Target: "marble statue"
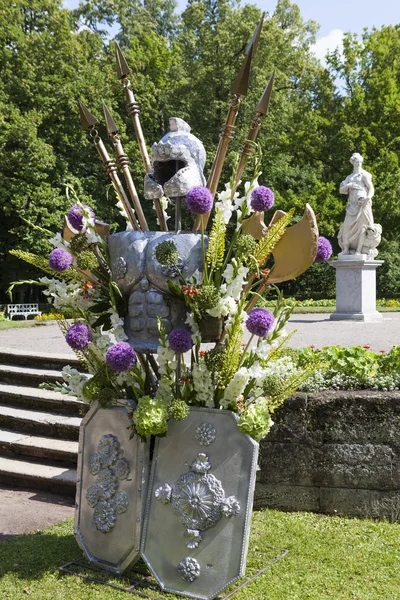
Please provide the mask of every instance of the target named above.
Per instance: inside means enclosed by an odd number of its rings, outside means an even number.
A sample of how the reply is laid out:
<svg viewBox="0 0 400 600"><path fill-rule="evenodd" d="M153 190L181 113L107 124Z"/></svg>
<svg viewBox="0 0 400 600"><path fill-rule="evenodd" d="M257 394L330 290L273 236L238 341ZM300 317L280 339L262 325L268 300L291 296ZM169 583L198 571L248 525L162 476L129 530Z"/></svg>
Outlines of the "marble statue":
<svg viewBox="0 0 400 600"><path fill-rule="evenodd" d="M338 238L339 245L343 250L338 256L339 260L345 260L351 258L357 259L364 258L372 261L378 254L377 247L380 243L382 230L381 225L374 223L372 209L372 199L374 192L371 174L362 169L363 157L358 153L354 153L349 160L353 165L353 171L340 185L339 193L348 195L348 201L345 219L339 231Z"/></svg>

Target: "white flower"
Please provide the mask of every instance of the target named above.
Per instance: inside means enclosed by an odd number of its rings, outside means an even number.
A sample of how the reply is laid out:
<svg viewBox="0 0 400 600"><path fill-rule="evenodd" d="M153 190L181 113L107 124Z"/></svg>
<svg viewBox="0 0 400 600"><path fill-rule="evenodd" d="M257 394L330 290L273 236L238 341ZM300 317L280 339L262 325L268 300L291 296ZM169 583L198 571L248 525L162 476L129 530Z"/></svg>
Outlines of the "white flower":
<svg viewBox="0 0 400 600"><path fill-rule="evenodd" d="M106 333L101 332L99 333L94 333L93 338L93 344L103 353L107 351L113 344L113 343L110 336Z"/></svg>
<svg viewBox="0 0 400 600"><path fill-rule="evenodd" d="M65 241L62 237L60 233L56 233L53 237L48 240L55 248L63 248L68 249L69 247L69 243Z"/></svg>
<svg viewBox="0 0 400 600"><path fill-rule="evenodd" d="M230 297L221 297L216 306L211 309L208 309L207 312L210 316L215 317L227 316L236 313L237 305L234 299Z"/></svg>
<svg viewBox="0 0 400 600"><path fill-rule="evenodd" d="M200 360L199 362L194 364L192 369L193 385L196 392L198 402L210 408L214 408L214 385L212 381L212 374L207 368L204 360Z"/></svg>
<svg viewBox="0 0 400 600"><path fill-rule="evenodd" d="M192 341L196 346L196 344L201 342L201 336L199 328L194 318L194 317L193 313L188 313L186 318L185 323L188 324L192 332Z"/></svg>
<svg viewBox="0 0 400 600"><path fill-rule="evenodd" d="M215 203L215 207L220 210L224 219L225 224L228 224L231 218L234 208L231 197L232 191L231 192L230 182L225 185L225 190L218 194L218 202ZM239 194L235 191L234 199L235 201Z"/></svg>
<svg viewBox="0 0 400 600"><path fill-rule="evenodd" d="M62 369L62 373L63 379L67 382L68 386L68 392L66 388L62 389L62 393L66 393L77 397L83 400L83 386L90 378L88 375L81 373L75 369L68 365Z"/></svg>
<svg viewBox="0 0 400 600"><path fill-rule="evenodd" d="M101 243L102 239L101 238L96 232L93 228L89 227L85 230L85 234L87 239L88 244L99 243Z"/></svg>
<svg viewBox="0 0 400 600"><path fill-rule="evenodd" d="M242 366L235 374L225 389L223 399L221 402L222 407L222 403L226 408L231 402L236 402L239 396L242 395L247 385L252 377L250 370Z"/></svg>

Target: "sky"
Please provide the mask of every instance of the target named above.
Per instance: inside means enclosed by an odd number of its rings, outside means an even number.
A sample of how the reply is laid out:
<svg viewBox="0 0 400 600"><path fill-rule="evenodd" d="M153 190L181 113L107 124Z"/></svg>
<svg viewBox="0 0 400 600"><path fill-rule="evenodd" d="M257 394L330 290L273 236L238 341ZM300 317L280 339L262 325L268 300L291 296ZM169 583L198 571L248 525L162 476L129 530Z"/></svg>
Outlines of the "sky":
<svg viewBox="0 0 400 600"><path fill-rule="evenodd" d="M400 23L400 0L299 0L295 2L300 8L304 20L314 19L321 26L317 36L317 42L313 49L318 58L323 60L328 50L334 50L337 46L341 47L341 41L344 32L350 31L354 33L362 34L363 29L375 27L379 28L383 25L394 25ZM250 3L254 3L268 13L273 13L277 0L246 0ZM76 8L80 0L64 0L64 5L68 8ZM186 0L178 0L178 10L181 11L185 8Z"/></svg>

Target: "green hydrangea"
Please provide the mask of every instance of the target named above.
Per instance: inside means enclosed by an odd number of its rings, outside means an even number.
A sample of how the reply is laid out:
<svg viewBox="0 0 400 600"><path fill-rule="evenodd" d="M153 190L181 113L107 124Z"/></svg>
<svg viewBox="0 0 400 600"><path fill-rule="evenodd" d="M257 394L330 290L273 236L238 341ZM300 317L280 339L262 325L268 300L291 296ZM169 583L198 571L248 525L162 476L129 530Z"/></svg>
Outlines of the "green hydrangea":
<svg viewBox="0 0 400 600"><path fill-rule="evenodd" d="M239 418L238 425L239 430L250 436L258 442L267 435L272 425L272 421L266 406L266 399L259 399L256 403L252 404L245 409Z"/></svg>
<svg viewBox="0 0 400 600"><path fill-rule="evenodd" d="M269 375L263 382L263 390L266 395L270 397L275 397L280 395L285 392L286 386L284 380L280 376L276 375Z"/></svg>
<svg viewBox="0 0 400 600"><path fill-rule="evenodd" d="M87 240L85 235L75 235L72 239L69 244L69 248L72 254L77 255L86 250L87 250L88 246Z"/></svg>
<svg viewBox="0 0 400 600"><path fill-rule="evenodd" d="M249 256L253 253L257 243L256 241L251 235L245 234L244 235L240 235L235 244L234 249L235 256L240 260L247 262Z"/></svg>
<svg viewBox="0 0 400 600"><path fill-rule="evenodd" d="M196 298L197 303L200 309L205 310L210 309L215 307L220 299L221 295L219 291L215 286L211 285L204 285L200 290Z"/></svg>
<svg viewBox="0 0 400 600"><path fill-rule="evenodd" d="M157 245L155 252L155 256L157 260L161 265L172 266L176 266L179 260L179 256L177 248L173 240L166 240Z"/></svg>
<svg viewBox="0 0 400 600"><path fill-rule="evenodd" d="M173 400L168 409L168 414L170 418L177 421L185 419L189 413L189 407L184 400Z"/></svg>
<svg viewBox="0 0 400 600"><path fill-rule="evenodd" d="M78 255L77 260L77 265L79 269L86 270L91 270L98 266L98 262L96 257L91 250L84 250Z"/></svg>
<svg viewBox="0 0 400 600"><path fill-rule="evenodd" d="M207 352L204 357L205 362L207 369L211 372L219 372L223 365L225 355L225 351L221 348L214 348Z"/></svg>
<svg viewBox="0 0 400 600"><path fill-rule="evenodd" d="M137 407L133 415L133 419L136 430L139 436L147 438L153 435L161 435L167 432L168 409L165 400L154 399L149 396L144 396L139 399Z"/></svg>

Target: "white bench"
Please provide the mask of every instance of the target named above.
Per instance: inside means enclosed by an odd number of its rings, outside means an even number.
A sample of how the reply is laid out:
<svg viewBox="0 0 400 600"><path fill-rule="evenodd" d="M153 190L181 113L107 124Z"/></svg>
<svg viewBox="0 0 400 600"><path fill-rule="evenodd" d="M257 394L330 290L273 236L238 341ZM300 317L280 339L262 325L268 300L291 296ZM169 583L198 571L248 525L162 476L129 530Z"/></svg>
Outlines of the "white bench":
<svg viewBox="0 0 400 600"><path fill-rule="evenodd" d="M38 304L30 303L26 303L22 304L7 304L7 313L10 319L12 320L14 316L23 315L27 321L28 315L37 315L41 316L42 312L38 310Z"/></svg>

